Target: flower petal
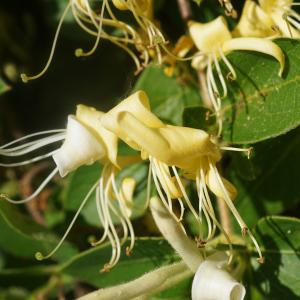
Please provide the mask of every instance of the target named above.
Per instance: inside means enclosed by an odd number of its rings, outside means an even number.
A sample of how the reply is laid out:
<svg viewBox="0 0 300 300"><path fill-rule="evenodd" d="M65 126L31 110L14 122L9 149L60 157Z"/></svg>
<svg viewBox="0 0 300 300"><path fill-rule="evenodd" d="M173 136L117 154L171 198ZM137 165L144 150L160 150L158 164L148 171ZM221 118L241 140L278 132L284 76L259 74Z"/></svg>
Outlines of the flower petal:
<svg viewBox="0 0 300 300"><path fill-rule="evenodd" d="M109 131L102 126L100 122L101 118L106 114L93 108L81 104L77 106L76 117L77 119L93 132L100 142L106 146L106 157L103 159L108 160L116 166L118 166L117 162L118 142L118 138L113 132Z"/></svg>
<svg viewBox="0 0 300 300"><path fill-rule="evenodd" d="M240 300L244 299L246 292L244 286L236 281L224 268L226 264L227 257L224 252L218 252L213 255L209 256L205 261L201 263L194 277L192 285L192 300Z"/></svg>
<svg viewBox="0 0 300 300"><path fill-rule="evenodd" d="M70 172L74 170L83 165L89 165L93 163L98 160L102 159L106 154L106 150L104 145L100 143L93 133L91 132L74 117L76 116L68 116L68 122L66 132L66 137L64 142L60 149L52 156L59 170L61 177L65 176Z"/></svg>
<svg viewBox="0 0 300 300"><path fill-rule="evenodd" d="M232 33L236 37L240 36L245 37L265 37L274 36L275 32L272 28L274 28L275 24L270 16L258 5L254 1L250 0L246 0L243 9L239 22Z"/></svg>
<svg viewBox="0 0 300 300"><path fill-rule="evenodd" d="M285 64L285 58L284 54L280 48L280 47L276 45L276 44L269 40L261 38L254 38L248 37L250 38L235 38L224 42L222 49L225 53L230 52L236 50L246 50L260 52L269 55L273 56L280 64L279 76L282 76Z"/></svg>
<svg viewBox="0 0 300 300"><path fill-rule="evenodd" d="M219 17L210 22L206 23L202 23L191 21L188 23L189 33L197 48L204 53L208 54L218 50L226 40L230 40L232 37L227 25L225 18L223 16L219 16Z"/></svg>

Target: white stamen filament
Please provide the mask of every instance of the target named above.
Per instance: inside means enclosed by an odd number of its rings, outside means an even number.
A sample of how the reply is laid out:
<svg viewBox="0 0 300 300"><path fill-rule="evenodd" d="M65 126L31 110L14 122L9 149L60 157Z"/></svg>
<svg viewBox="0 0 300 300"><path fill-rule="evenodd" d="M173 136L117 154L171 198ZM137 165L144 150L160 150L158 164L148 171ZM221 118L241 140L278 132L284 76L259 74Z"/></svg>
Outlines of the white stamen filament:
<svg viewBox="0 0 300 300"><path fill-rule="evenodd" d="M228 92L227 89L226 81L225 81L220 65L217 57L215 53L211 54L213 55L214 64L216 68L219 80L222 86L223 92L223 97L226 97Z"/></svg>
<svg viewBox="0 0 300 300"><path fill-rule="evenodd" d="M28 82L29 80L33 80L38 78L42 76L46 72L50 65L54 54L58 38L63 22L71 6L71 1L69 1L65 9L64 10L62 15L59 21L58 27L57 27L52 45L52 46L48 60L46 63L45 67L43 68L41 72L36 75L32 76L27 76L25 73L21 74L21 78L24 83Z"/></svg>
<svg viewBox="0 0 300 300"><path fill-rule="evenodd" d="M236 73L232 65L225 55L224 54L221 48L219 48L219 53L222 60L224 62L228 69L230 73L228 74L231 76L227 76L231 79L234 80L237 78Z"/></svg>
<svg viewBox="0 0 300 300"><path fill-rule="evenodd" d="M44 255L40 252L37 252L35 256L37 260L42 260L50 258L61 246L65 240L73 226L79 215L82 210L92 194L95 190L98 184L98 179L97 181L92 187L86 195L84 199L81 203L78 209L71 222L63 236L59 242L56 246L48 255Z"/></svg>
<svg viewBox="0 0 300 300"><path fill-rule="evenodd" d="M26 198L21 200L15 200L11 199L5 195L4 194L0 194L0 199L3 199L13 204L23 204L29 202L39 195L39 194L48 183L58 172L58 168L55 168L40 185L36 190L36 191Z"/></svg>

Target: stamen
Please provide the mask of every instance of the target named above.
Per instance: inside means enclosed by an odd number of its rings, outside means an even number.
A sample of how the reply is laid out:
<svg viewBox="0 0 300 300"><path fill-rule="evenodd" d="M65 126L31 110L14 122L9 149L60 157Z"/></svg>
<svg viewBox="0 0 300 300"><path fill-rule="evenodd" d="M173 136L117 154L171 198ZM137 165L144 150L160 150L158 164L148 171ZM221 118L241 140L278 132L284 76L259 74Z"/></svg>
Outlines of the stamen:
<svg viewBox="0 0 300 300"><path fill-rule="evenodd" d="M32 200L36 197L38 196L38 195L48 183L58 172L58 168L55 168L41 184L32 195L24 199L20 200L16 200L10 199L7 195L1 194L0 195L0 199L6 200L7 201L13 204L21 204L26 203Z"/></svg>
<svg viewBox="0 0 300 300"><path fill-rule="evenodd" d="M124 218L129 230L131 242L130 240L130 246L126 248L126 254L129 256L131 252L134 247L135 239L135 235L133 227L131 222L127 214L126 209L124 205L125 198L123 194L122 193L120 194L117 188L115 180L115 176L114 173L111 174L112 178L112 183L113 189L118 201L122 215Z"/></svg>
<svg viewBox="0 0 300 300"><path fill-rule="evenodd" d="M64 129L58 129L56 130L51 130L43 131L27 135L18 139L8 143L0 147L0 149L3 149L15 144L22 141L26 140L26 139L40 135L55 133L59 133L66 132L66 130Z"/></svg>
<svg viewBox="0 0 300 300"><path fill-rule="evenodd" d="M241 148L231 147L221 146L220 149L226 151L230 151L245 152L247 153L247 157L249 160L252 154L254 149L253 147L245 148Z"/></svg>
<svg viewBox="0 0 300 300"><path fill-rule="evenodd" d="M33 163L44 159L50 157L58 151L56 150L55 150L51 152L40 156L35 157L31 159L16 163L0 163L0 166L5 167L16 167L25 165Z"/></svg>
<svg viewBox="0 0 300 300"><path fill-rule="evenodd" d="M175 166L172 166L172 169L176 178L178 184L180 188L182 194L188 206L195 218L198 224L199 228L199 235L202 239L203 234L202 231L202 225L200 217L195 210L187 194L179 176L177 170Z"/></svg>
<svg viewBox="0 0 300 300"><path fill-rule="evenodd" d="M91 50L84 52L83 49L79 48L80 49L76 49L75 54L77 57L84 56L88 56L94 53L98 46L100 41L102 26L104 13L105 5L106 4L104 0L102 6L101 11L100 18L98 27L97 36L96 40ZM88 4L88 1L86 1L87 3L87 7L91 17L93 19L92 13Z"/></svg>
<svg viewBox="0 0 300 300"><path fill-rule="evenodd" d="M221 70L220 65L217 58L215 53L211 54L213 55L214 64L216 68L219 80L222 86L223 92L223 97L226 97L227 95L227 86L223 75Z"/></svg>
<svg viewBox="0 0 300 300"><path fill-rule="evenodd" d="M32 76L28 76L24 73L21 74L21 78L24 83L26 83L30 80L32 80L36 79L40 77L46 72L50 65L52 60L57 42L61 27L66 16L71 6L72 1L69 1L59 21L58 27L57 28L52 46L48 60L45 66L42 70L41 72L36 75Z"/></svg>
<svg viewBox="0 0 300 300"><path fill-rule="evenodd" d="M0 155L9 157L20 156L34 151L43 147L62 140L65 139L65 134L58 134L49 137L40 139L34 142L30 142L25 145L22 145L14 148L8 149L0 150ZM22 149L18 151L14 150L17 149Z"/></svg>
<svg viewBox="0 0 300 300"><path fill-rule="evenodd" d="M219 53L223 62L224 62L227 67L229 71L228 75L227 76L228 79L232 80L236 80L237 76L235 71L232 65L225 55L224 54L221 48L219 48Z"/></svg>
<svg viewBox="0 0 300 300"><path fill-rule="evenodd" d="M80 205L70 224L67 229L65 233L59 242L56 246L48 255L44 255L40 252L37 252L35 256L38 261L50 258L60 247L63 243L73 226L79 215L82 210L90 197L95 190L98 184L98 179L97 181L92 187L86 195L84 199Z"/></svg>

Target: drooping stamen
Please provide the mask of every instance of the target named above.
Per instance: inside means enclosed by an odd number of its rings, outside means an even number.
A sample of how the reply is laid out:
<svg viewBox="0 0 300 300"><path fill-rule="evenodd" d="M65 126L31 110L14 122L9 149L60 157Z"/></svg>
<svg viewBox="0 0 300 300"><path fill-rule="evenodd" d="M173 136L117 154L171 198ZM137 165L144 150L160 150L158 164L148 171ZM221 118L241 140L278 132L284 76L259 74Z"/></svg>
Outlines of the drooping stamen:
<svg viewBox="0 0 300 300"><path fill-rule="evenodd" d="M181 192L187 205L194 216L198 224L199 230L199 236L202 240L203 239L202 224L200 217L195 210L188 196L180 178L176 168L175 166L172 166L172 169L176 179Z"/></svg>
<svg viewBox="0 0 300 300"><path fill-rule="evenodd" d="M236 77L236 73L232 65L225 55L224 54L221 48L219 48L219 53L222 60L225 64L227 67L229 71L228 75L227 73L227 78L231 80L236 80L237 76Z"/></svg>
<svg viewBox="0 0 300 300"><path fill-rule="evenodd" d="M216 68L219 80L222 86L223 92L223 97L226 97L227 95L227 86L223 75L221 69L219 62L215 53L213 53L212 56L213 56L214 64Z"/></svg>
<svg viewBox="0 0 300 300"><path fill-rule="evenodd" d="M129 256L131 252L134 247L135 241L135 235L133 227L128 215L126 211L126 209L124 201L126 201L124 195L120 194L117 188L115 180L115 176L113 172L112 175L112 184L114 192L117 198L122 216L125 220L127 224L129 230L130 236L130 246L126 248L126 254Z"/></svg>
<svg viewBox="0 0 300 300"><path fill-rule="evenodd" d="M75 54L77 57L84 56L88 56L94 53L98 46L100 41L102 28L104 14L105 6L106 2L104 0L102 6L101 10L99 24L97 30L97 34L96 41L90 51L84 52L83 49L79 48L75 50ZM93 15L89 6L88 1L86 1L87 3L87 8L90 16L93 21L94 21Z"/></svg>
<svg viewBox="0 0 300 300"><path fill-rule="evenodd" d="M235 217L241 228L242 229L242 233L248 233L249 236L253 242L257 251L259 255L259 261L263 261L263 259L261 251L259 246L256 240L244 222L239 213L233 204L227 191L224 185L217 169L215 165L213 165L211 161L209 163L210 167L213 171L221 189L222 189L224 197L224 200L231 211Z"/></svg>
<svg viewBox="0 0 300 300"><path fill-rule="evenodd" d="M153 162L155 160L150 156L149 155L149 159L151 163L150 165L152 173L152 175L155 185L157 191L161 200L165 206L166 208L175 220L179 223L181 221L178 218L170 208L168 203L164 196L159 183L158 180L156 172L156 167Z"/></svg>
<svg viewBox="0 0 300 300"><path fill-rule="evenodd" d="M222 225L220 224L215 215L214 208L213 208L207 187L205 183L205 177L203 169L200 169L200 170L199 174L201 179L200 183L200 188L202 188L204 192L204 196L203 201L205 208L213 222L214 228L212 236L213 237L215 233L215 227L217 226L227 241L229 247L230 255L228 261L228 265L230 264L233 258L233 248L231 240L227 232L224 230Z"/></svg>
<svg viewBox="0 0 300 300"><path fill-rule="evenodd" d="M24 199L20 200L14 200L10 198L6 195L4 194L0 194L0 199L6 200L7 201L13 204L23 204L28 202L32 200L39 195L39 194L48 183L58 172L58 168L56 167L41 184L36 190L35 192L28 197Z"/></svg>
<svg viewBox="0 0 300 300"><path fill-rule="evenodd" d="M41 72L36 75L32 76L28 76L24 73L21 74L21 78L24 83L26 83L30 80L32 80L36 79L40 77L46 72L50 65L52 60L57 42L60 31L64 20L71 6L72 1L69 1L69 2L64 10L59 22L55 35L50 53L48 60L45 66L42 70Z"/></svg>
<svg viewBox="0 0 300 300"><path fill-rule="evenodd" d="M36 252L35 256L37 260L42 260L50 258L61 246L62 245L73 226L79 215L82 210L92 194L95 190L98 184L98 179L97 181L92 187L86 195L84 199L80 205L70 224L67 229L63 236L59 242L56 246L48 255L44 255L40 252Z"/></svg>

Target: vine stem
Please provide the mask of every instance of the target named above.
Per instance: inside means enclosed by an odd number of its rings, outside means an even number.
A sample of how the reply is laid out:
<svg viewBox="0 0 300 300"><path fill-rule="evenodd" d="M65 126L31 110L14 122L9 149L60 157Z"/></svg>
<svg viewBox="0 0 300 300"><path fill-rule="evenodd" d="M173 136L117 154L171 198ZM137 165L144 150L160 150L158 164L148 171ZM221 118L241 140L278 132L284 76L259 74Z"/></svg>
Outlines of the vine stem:
<svg viewBox="0 0 300 300"><path fill-rule="evenodd" d="M180 13L182 19L185 23L191 19L192 17L192 12L191 7L189 1L190 0L177 0L178 5Z"/></svg>

